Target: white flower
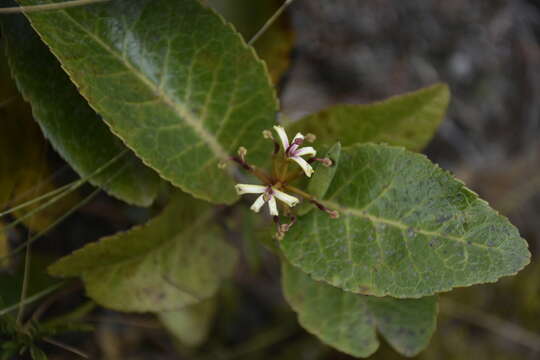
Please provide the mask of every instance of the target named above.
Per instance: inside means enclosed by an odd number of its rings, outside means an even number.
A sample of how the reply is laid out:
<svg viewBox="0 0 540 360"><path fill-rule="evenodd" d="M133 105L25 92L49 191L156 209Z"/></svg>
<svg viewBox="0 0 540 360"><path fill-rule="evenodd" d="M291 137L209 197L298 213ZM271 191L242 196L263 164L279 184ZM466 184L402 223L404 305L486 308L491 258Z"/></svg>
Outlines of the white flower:
<svg viewBox="0 0 540 360"><path fill-rule="evenodd" d="M283 147L284 153L287 158L292 160L296 162L302 169L306 175L310 178L314 171L310 164L305 160L301 157L308 155L312 157L316 156L316 150L312 147L306 147L300 148L304 140L304 136L300 133L296 134L291 143L290 144L285 130L282 126L274 126L274 129L277 133L281 141Z"/></svg>
<svg viewBox="0 0 540 360"><path fill-rule="evenodd" d="M271 216L278 216L278 212L276 198L290 207L293 207L298 204L299 200L295 197L287 194L270 186L243 184L237 184L235 187L238 195L249 194L261 194L256 200L251 207L251 210L258 213L264 204L268 203Z"/></svg>

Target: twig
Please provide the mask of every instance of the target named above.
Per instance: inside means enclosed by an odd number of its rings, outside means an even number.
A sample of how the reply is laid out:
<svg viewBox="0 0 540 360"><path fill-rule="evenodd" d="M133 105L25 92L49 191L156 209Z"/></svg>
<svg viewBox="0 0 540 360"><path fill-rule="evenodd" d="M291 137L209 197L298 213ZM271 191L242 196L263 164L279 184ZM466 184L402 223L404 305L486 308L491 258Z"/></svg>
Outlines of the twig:
<svg viewBox="0 0 540 360"><path fill-rule="evenodd" d="M15 304L3 309L0 309L0 316L6 315L7 314L23 305L27 305L35 301L36 301L52 292L61 287L66 282L62 282L54 285L25 299Z"/></svg>
<svg viewBox="0 0 540 360"><path fill-rule="evenodd" d="M82 207L88 203L101 192L101 188L96 188L96 189L74 206L41 231L37 233L24 243L20 245L11 251L10 255L3 257L5 258L16 255L18 253L26 247L30 245L66 219ZM126 169L126 165L124 165L104 183L102 184L104 187L117 177ZM1 257L0 260L4 260Z"/></svg>
<svg viewBox="0 0 540 360"><path fill-rule="evenodd" d="M248 45L252 45L257 41L259 37L265 33L268 29L277 19L294 0L286 0L267 21L263 26L251 39L248 43Z"/></svg>
<svg viewBox="0 0 540 360"><path fill-rule="evenodd" d="M48 198L56 195L62 193L61 197L67 195L78 188L91 179L102 172L107 168L127 154L129 150L124 150L118 154L88 175L78 180L72 182L43 195L37 197L23 203L17 205L12 208L0 212L0 217L4 216L8 214L39 202Z"/></svg>
<svg viewBox="0 0 540 360"><path fill-rule="evenodd" d="M26 249L24 269L20 300L21 306L19 307L16 319L17 324L20 325L22 321L22 318L24 314L24 301L27 295L28 289L29 278L31 257L31 246L29 245Z"/></svg>
<svg viewBox="0 0 540 360"><path fill-rule="evenodd" d="M67 8L87 5L95 3L105 2L111 0L72 0L74 1L69 1L51 4L46 4L27 6L12 7L4 8L0 8L0 14L27 13L41 11L46 11L62 9Z"/></svg>
<svg viewBox="0 0 540 360"><path fill-rule="evenodd" d="M24 314L25 307L24 302L28 292L28 286L30 278L31 256L31 247L30 245L26 248L26 252L24 262L24 269L22 286L21 290L20 301L21 305L18 310L16 321L17 325L21 325ZM41 178L45 171L45 159L42 159L41 164L39 171L39 177ZM46 154L45 148L45 143L40 147L42 147L42 154ZM41 188L42 184L40 184L33 190L37 191ZM29 227L31 227L30 225L33 221L33 217L29 221Z"/></svg>
<svg viewBox="0 0 540 360"><path fill-rule="evenodd" d="M86 359L90 358L88 355L72 346L63 343L55 340L49 337L45 337L41 340L48 343L56 346L60 348L75 354Z"/></svg>
<svg viewBox="0 0 540 360"><path fill-rule="evenodd" d="M540 335L527 330L515 324L499 318L495 316L478 311L475 309L466 305L458 304L453 301L446 299L440 299L440 310L448 316L453 317L485 329L509 340L536 351L540 351Z"/></svg>

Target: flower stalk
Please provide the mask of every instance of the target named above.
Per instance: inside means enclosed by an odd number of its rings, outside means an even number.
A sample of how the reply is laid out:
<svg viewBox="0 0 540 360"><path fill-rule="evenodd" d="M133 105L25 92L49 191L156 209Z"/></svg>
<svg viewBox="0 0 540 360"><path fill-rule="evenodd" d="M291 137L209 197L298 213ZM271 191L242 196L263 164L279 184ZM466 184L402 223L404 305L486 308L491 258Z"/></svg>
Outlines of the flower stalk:
<svg viewBox="0 0 540 360"><path fill-rule="evenodd" d="M291 185L295 181L304 174L309 178L313 175L314 170L311 164L318 161L325 166L332 166L333 162L327 158L316 158L317 151L311 146L302 147L305 141L310 142L315 141L315 136L311 134L304 135L300 133L296 134L290 142L284 128L280 126L274 126L278 141L269 129L262 132L263 138L273 141L272 162L272 170L270 175L247 162L247 148L240 147L236 156L230 157L233 161L259 179L262 184L238 184L234 187L239 195L254 194L258 196L249 208L257 214L266 204L269 212L277 226L276 239L281 240L298 219L291 210L301 201L298 197L291 195L291 193L297 195L303 199L312 203L333 218L337 218L339 213L328 208L311 195ZM290 220L288 223L281 223L279 207L281 207L284 215L288 216ZM290 166L291 162L297 164L300 169L291 171Z"/></svg>

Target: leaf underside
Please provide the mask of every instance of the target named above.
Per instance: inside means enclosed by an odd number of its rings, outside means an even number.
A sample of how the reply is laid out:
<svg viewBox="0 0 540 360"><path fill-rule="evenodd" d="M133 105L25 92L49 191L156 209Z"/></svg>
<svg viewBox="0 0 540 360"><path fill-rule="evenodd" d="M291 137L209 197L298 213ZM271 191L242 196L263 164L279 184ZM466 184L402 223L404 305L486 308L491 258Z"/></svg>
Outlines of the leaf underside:
<svg viewBox="0 0 540 360"><path fill-rule="evenodd" d="M322 282L315 281L302 271L284 261L282 265L282 283L285 296L288 302L297 313L301 325L329 345L339 350L354 356L367 357L374 353L379 346L377 331L399 352L408 356L414 356L427 346L436 326L437 300L435 296L418 299L396 299L388 297L383 298L349 293Z"/></svg>
<svg viewBox="0 0 540 360"><path fill-rule="evenodd" d="M332 219L320 211L313 211L300 219L281 243L281 247L288 260L315 278L354 293L403 298L418 298L459 287L495 281L501 277L515 274L529 262L530 255L526 241L520 237L517 229L459 181L429 161L425 156L408 152L404 149L384 145L364 144L342 149L339 167L322 203L340 212L340 219Z"/></svg>
<svg viewBox="0 0 540 360"><path fill-rule="evenodd" d="M163 177L196 197L218 203L231 203L237 199L231 173L218 168L218 164L243 145L250 150L250 159L256 163L268 152L260 145L264 142L260 133L273 125L277 107L277 101L264 65L236 32L211 10L195 0L117 0L106 3L42 13L27 14L33 26L54 53L88 102L103 118L117 135L148 165L156 170ZM24 4L50 3L54 1L30 0Z"/></svg>
<svg viewBox="0 0 540 360"><path fill-rule="evenodd" d="M159 319L163 324L175 337L181 344L190 347L196 347L200 345L207 339L217 307L217 302L215 298L211 298L200 303L192 305L177 311L159 313Z"/></svg>
<svg viewBox="0 0 540 360"><path fill-rule="evenodd" d="M103 306L123 311L154 312L177 310L185 306L197 303L210 297L216 292L222 279L230 275L233 269L236 258L236 250L221 240L219 228L212 222L213 207L203 202L194 200L183 194L178 194L160 215L144 225L135 227L127 232L104 238L96 243L90 244L66 257L49 267L49 272L55 276L82 276L88 295Z"/></svg>

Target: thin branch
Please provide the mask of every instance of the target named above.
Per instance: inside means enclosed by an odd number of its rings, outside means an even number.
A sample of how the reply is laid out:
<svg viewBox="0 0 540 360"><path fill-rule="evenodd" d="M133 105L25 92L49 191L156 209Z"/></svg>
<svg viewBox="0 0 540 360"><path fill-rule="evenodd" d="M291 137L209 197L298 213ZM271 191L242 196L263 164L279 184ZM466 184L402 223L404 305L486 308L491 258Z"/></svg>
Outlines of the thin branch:
<svg viewBox="0 0 540 360"><path fill-rule="evenodd" d="M38 300L59 288L65 284L65 282L61 282L54 285L25 299L24 301L21 301L15 304L3 309L0 309L0 316L6 315L7 314L17 309L21 306L27 305L33 302Z"/></svg>
<svg viewBox="0 0 540 360"><path fill-rule="evenodd" d="M24 305L24 300L27 296L28 290L28 286L30 273L31 253L31 246L29 245L26 249L23 278L20 300L21 306L19 307L16 319L16 323L19 325L21 324L24 313L25 306Z"/></svg>
<svg viewBox="0 0 540 360"><path fill-rule="evenodd" d="M515 324L499 318L490 314L484 313L466 305L456 303L447 299L440 299L440 309L442 313L485 329L511 341L526 347L535 351L540 351L540 335L523 328Z"/></svg>
<svg viewBox="0 0 540 360"><path fill-rule="evenodd" d="M0 8L0 14L26 13L42 11L46 11L57 10L67 8L87 5L95 3L106 2L111 0L72 0L74 1L69 1L57 3L28 6L11 7L5 8Z"/></svg>
<svg viewBox="0 0 540 360"><path fill-rule="evenodd" d="M15 255L25 248L30 245L59 224L89 202L96 196L101 192L101 188L97 188L80 202L74 206L65 213L50 224L44 229L38 233L33 236L28 240L11 251L9 255L2 257L0 257L0 261L11 256ZM105 186L107 185L120 175L126 168L127 164L124 165L101 186Z"/></svg>
<svg viewBox="0 0 540 360"><path fill-rule="evenodd" d="M60 198L67 195L78 188L91 179L99 174L107 168L127 154L128 150L124 150L118 154L88 175L78 180L72 182L43 195L37 197L18 205L4 211L0 212L0 217L4 216L8 214L39 202L48 198L56 195L62 193Z"/></svg>
<svg viewBox="0 0 540 360"><path fill-rule="evenodd" d="M21 325L24 314L25 306L24 301L27 296L28 292L28 286L30 278L31 256L31 247L30 245L26 248L26 252L24 262L24 269L22 286L21 290L20 301L21 305L18 310L16 321L17 325ZM40 162L39 175L40 179L44 175L46 162L44 158L43 158L46 154L45 144L41 145L42 155L42 161ZM43 184L39 184L33 191L39 191L39 190ZM33 218L29 220L29 228L33 220Z"/></svg>
<svg viewBox="0 0 540 360"><path fill-rule="evenodd" d="M277 19L286 9L288 6L292 4L294 0L286 0L267 21L263 26L251 39L248 43L248 45L253 45L268 29Z"/></svg>
<svg viewBox="0 0 540 360"><path fill-rule="evenodd" d="M76 348L53 339L49 337L46 337L42 339L43 341L56 346L62 349L75 354L83 358L87 359L91 358L88 355L81 351Z"/></svg>

